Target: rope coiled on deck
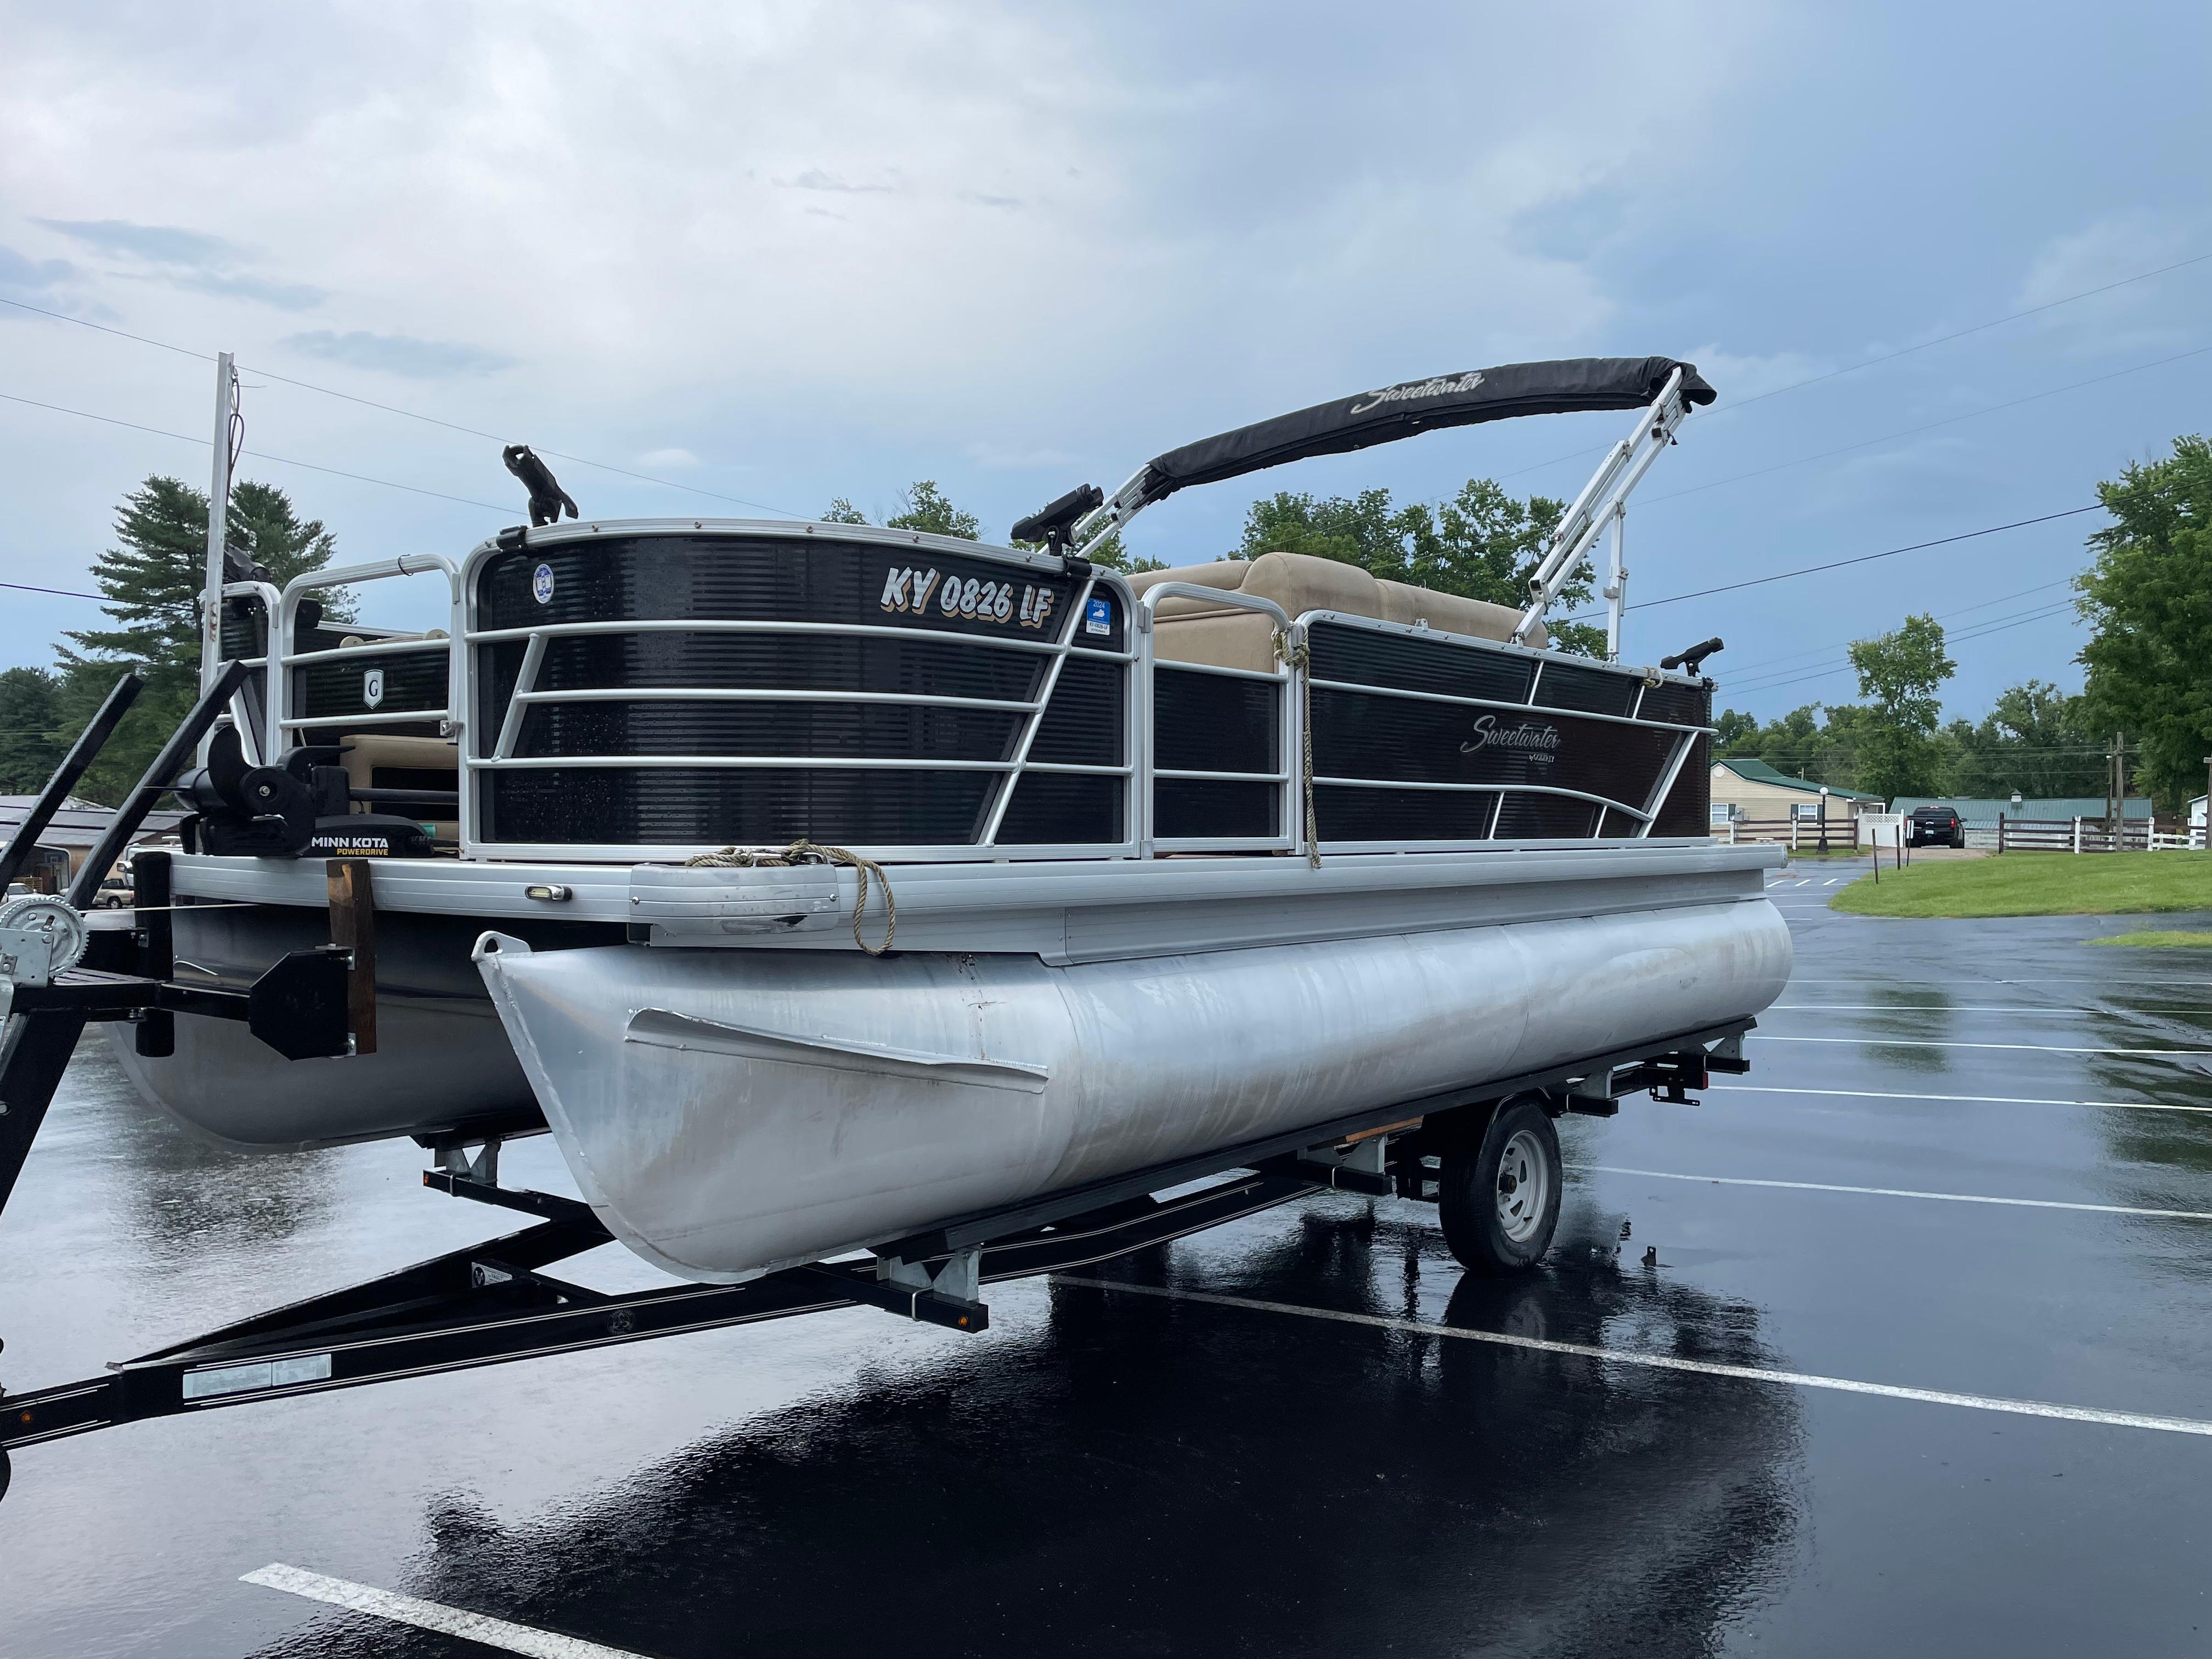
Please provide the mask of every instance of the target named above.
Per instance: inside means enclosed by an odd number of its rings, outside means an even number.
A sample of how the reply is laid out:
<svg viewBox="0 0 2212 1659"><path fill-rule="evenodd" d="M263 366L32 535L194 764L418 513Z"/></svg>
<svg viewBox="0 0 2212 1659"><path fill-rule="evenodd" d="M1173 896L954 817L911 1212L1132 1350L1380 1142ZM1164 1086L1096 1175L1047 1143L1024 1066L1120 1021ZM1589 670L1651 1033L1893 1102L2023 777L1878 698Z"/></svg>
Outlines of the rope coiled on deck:
<svg viewBox="0 0 2212 1659"><path fill-rule="evenodd" d="M733 846L686 860L685 867L787 867L811 863L843 865L856 870L859 891L852 917L852 932L856 945L870 956L882 956L890 949L896 931L896 902L889 877L878 863L844 848L821 846L802 838L780 849L742 848ZM886 927L881 942L871 946L862 936L862 920L869 899L872 878L881 884L886 914Z"/></svg>

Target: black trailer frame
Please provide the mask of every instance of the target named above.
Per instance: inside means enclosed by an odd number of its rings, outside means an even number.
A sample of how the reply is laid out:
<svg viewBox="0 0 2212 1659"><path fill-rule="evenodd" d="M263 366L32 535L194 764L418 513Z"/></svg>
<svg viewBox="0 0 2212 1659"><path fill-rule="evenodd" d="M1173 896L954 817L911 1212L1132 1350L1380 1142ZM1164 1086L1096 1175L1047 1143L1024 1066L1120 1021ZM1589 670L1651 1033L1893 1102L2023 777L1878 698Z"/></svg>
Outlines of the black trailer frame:
<svg viewBox="0 0 2212 1659"><path fill-rule="evenodd" d="M612 1296L548 1274L544 1269L614 1240L587 1204L496 1183L495 1136L476 1161L443 1144L426 1188L538 1217L536 1224L356 1285L286 1305L111 1366L104 1375L23 1394L0 1393L0 1495L9 1484L10 1450L129 1422L860 1305L969 1333L988 1328L981 1285L1075 1269L1224 1224L1324 1188L1428 1200L1440 1159L1483 1137L1500 1103L1535 1092L1549 1111L1611 1115L1620 1097L1644 1089L1679 1102L1717 1072L1741 1073L1745 1018L1561 1066L1392 1105L939 1224L871 1253L793 1267L738 1285L684 1284ZM333 861L333 925L343 941L290 954L246 991L173 981L167 856L143 854L137 928L93 931L97 963L15 988L0 1050L0 1208L3 1206L86 1024L129 1020L142 1054L171 1053L176 1014L236 1019L290 1057L336 1057L374 1046L373 1004L358 994L373 974L374 918L340 911L345 860ZM101 841L105 863L87 866L76 885L95 884L228 700L243 668L232 664L173 738ZM73 753L48 790L64 794L88 756ZM100 720L110 729L130 698L121 687Z"/></svg>

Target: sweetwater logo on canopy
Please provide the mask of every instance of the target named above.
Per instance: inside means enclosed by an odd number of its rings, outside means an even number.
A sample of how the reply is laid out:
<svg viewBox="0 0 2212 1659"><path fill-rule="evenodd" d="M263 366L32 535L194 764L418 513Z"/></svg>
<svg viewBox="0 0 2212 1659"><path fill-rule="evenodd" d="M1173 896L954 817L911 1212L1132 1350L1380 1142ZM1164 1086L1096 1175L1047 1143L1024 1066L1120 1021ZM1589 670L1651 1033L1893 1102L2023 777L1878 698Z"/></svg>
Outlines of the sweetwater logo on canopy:
<svg viewBox="0 0 2212 1659"><path fill-rule="evenodd" d="M1549 723L1524 720L1511 727L1498 726L1496 715L1485 714L1475 720L1472 737L1460 746L1462 755L1493 749L1523 752L1547 763L1556 756L1562 742L1558 729Z"/></svg>
<svg viewBox="0 0 2212 1659"><path fill-rule="evenodd" d="M1053 609L1055 596L1049 588L1022 584L1018 601L1014 584L975 578L945 577L934 568L894 567L888 571L878 608L892 614L925 615L933 599L939 613L946 617L972 618L1004 623L1016 619L1024 629L1042 629Z"/></svg>
<svg viewBox="0 0 2212 1659"><path fill-rule="evenodd" d="M1477 371L1456 376L1437 377L1423 381L1403 383L1365 394L1366 401L1355 403L1347 412L1353 415L1362 414L1387 404L1468 392L1483 384L1484 373Z"/></svg>

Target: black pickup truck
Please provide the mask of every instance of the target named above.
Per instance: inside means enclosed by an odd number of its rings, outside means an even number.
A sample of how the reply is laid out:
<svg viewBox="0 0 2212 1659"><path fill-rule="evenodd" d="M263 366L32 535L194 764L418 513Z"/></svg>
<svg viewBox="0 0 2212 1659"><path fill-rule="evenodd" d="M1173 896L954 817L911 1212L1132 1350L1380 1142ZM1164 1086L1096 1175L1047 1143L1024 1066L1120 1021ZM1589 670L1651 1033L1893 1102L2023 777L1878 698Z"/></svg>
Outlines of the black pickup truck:
<svg viewBox="0 0 2212 1659"><path fill-rule="evenodd" d="M1938 845L1960 848L1966 846L1966 826L1957 812L1949 806L1925 805L1914 810L1910 817L1910 842L1912 846Z"/></svg>

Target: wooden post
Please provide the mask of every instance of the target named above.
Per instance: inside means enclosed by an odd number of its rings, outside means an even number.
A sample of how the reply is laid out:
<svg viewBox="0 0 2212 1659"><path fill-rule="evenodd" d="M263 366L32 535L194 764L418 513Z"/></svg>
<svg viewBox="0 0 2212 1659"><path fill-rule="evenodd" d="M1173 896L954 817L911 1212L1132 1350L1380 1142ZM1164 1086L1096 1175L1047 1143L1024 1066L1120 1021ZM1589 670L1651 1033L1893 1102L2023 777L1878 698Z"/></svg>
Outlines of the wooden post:
<svg viewBox="0 0 2212 1659"><path fill-rule="evenodd" d="M2006 849L2006 815L2001 811L1998 816L1997 825L1997 841L1996 850L2001 856Z"/></svg>
<svg viewBox="0 0 2212 1659"><path fill-rule="evenodd" d="M352 951L352 963L348 979L349 1024L356 1055L376 1053L376 933L370 861L360 858L327 860L327 886L332 942Z"/></svg>

